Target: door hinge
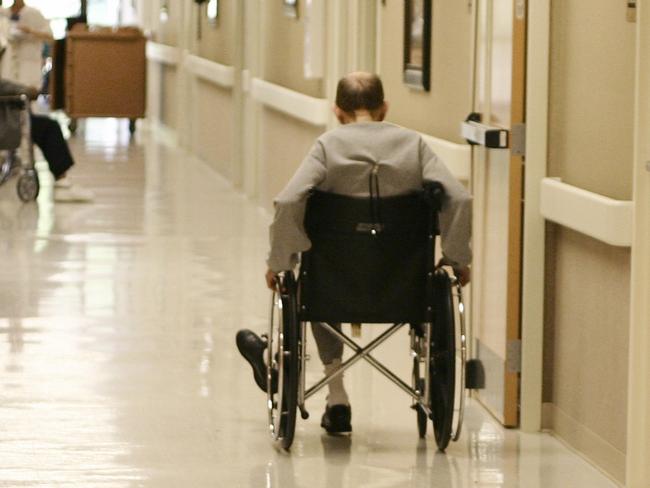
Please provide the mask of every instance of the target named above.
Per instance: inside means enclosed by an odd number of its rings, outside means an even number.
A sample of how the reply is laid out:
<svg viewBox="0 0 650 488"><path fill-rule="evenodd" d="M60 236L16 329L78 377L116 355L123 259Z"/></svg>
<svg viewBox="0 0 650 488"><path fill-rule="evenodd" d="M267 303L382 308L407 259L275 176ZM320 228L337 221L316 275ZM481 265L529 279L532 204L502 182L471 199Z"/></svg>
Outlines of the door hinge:
<svg viewBox="0 0 650 488"><path fill-rule="evenodd" d="M630 22L636 22L637 0L627 0L627 21Z"/></svg>
<svg viewBox="0 0 650 488"><path fill-rule="evenodd" d="M526 16L526 0L516 0L515 7L515 18L520 21L525 20Z"/></svg>
<svg viewBox="0 0 650 488"><path fill-rule="evenodd" d="M521 347L522 347L520 339L515 339L507 342L506 351L506 368L507 372L512 373L517 373L521 372Z"/></svg>
<svg viewBox="0 0 650 488"><path fill-rule="evenodd" d="M526 125L523 123L519 123L517 124L513 124L510 135L511 139L511 151L512 155L521 156L525 156L526 150Z"/></svg>

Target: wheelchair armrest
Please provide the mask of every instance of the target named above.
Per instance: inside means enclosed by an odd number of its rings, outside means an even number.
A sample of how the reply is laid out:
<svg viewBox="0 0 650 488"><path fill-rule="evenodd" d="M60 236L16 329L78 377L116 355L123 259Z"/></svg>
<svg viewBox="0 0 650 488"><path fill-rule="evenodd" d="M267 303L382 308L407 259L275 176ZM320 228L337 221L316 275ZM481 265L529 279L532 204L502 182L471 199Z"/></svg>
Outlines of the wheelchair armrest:
<svg viewBox="0 0 650 488"><path fill-rule="evenodd" d="M443 186L440 182L434 181L424 183L423 188L424 195L425 199L432 208L437 212L441 211L446 194Z"/></svg>
<svg viewBox="0 0 650 488"><path fill-rule="evenodd" d="M29 105L29 97L23 93L19 95L10 95L0 96L0 104L15 105L19 105L21 109Z"/></svg>

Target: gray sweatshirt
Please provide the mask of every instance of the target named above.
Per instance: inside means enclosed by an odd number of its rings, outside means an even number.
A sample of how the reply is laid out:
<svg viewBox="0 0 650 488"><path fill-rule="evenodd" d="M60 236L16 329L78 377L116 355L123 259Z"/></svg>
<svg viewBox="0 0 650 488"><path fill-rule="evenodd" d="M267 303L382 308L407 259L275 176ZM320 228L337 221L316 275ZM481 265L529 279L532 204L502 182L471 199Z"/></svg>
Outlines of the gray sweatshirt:
<svg viewBox="0 0 650 488"><path fill-rule="evenodd" d="M340 126L320 136L289 182L274 200L275 216L270 228L270 251L267 261L268 268L276 272L293 269L299 259L299 253L308 250L312 245L305 232L303 224L307 198L312 188L350 196L369 196L369 178L373 167L377 164L380 196L392 196L407 193L421 189L424 181L436 181L443 184L447 197L440 214L441 242L444 256L455 265L464 266L471 262L471 197L462 184L456 179L416 132L385 122L358 122Z"/></svg>

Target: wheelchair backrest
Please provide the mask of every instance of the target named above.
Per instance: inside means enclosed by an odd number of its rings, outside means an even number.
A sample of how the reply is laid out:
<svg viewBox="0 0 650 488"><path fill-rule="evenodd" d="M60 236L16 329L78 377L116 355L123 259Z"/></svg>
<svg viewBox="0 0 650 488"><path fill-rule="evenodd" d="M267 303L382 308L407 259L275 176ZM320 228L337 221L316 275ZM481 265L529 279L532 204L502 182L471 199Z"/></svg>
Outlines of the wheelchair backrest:
<svg viewBox="0 0 650 488"><path fill-rule="evenodd" d="M405 322L429 322L431 317L431 282L435 266L435 236L438 232L437 213L443 196L440 184L431 184L423 190L412 194L380 198L362 198L315 191L308 197L305 226L313 247L302 255L299 279L300 291L300 319L306 321L376 323Z"/></svg>
<svg viewBox="0 0 650 488"><path fill-rule="evenodd" d="M21 112L23 109L21 100L16 97L0 97L0 150L15 150L20 146L22 135L22 127Z"/></svg>

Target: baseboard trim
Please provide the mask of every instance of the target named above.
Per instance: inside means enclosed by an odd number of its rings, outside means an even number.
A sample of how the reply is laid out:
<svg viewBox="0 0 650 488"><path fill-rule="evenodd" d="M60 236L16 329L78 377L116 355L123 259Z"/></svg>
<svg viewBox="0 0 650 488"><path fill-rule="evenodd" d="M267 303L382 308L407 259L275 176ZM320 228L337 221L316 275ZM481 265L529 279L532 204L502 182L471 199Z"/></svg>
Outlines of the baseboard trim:
<svg viewBox="0 0 650 488"><path fill-rule="evenodd" d="M582 424L552 403L544 403L542 409L543 427L549 431L578 454L589 462L600 471L617 483L623 486L625 481L626 458L625 453L621 451L587 427Z"/></svg>

